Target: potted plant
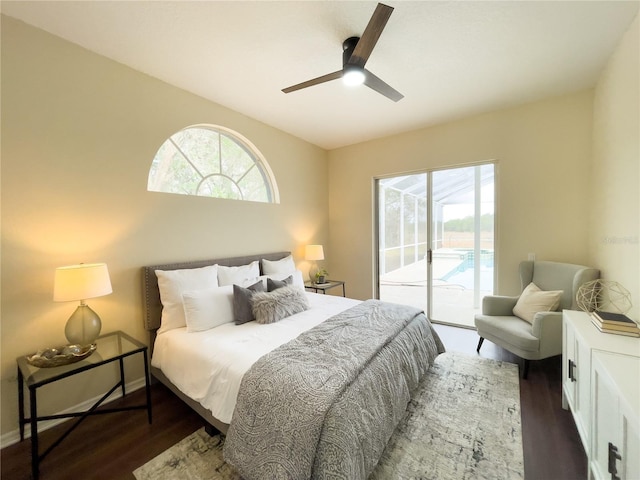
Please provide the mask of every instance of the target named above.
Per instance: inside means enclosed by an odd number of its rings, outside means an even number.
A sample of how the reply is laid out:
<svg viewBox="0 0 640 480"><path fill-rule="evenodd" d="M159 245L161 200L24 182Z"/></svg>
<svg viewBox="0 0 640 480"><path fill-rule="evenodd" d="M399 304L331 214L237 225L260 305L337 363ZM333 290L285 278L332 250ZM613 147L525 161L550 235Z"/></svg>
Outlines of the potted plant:
<svg viewBox="0 0 640 480"><path fill-rule="evenodd" d="M315 274L316 284L320 284L325 283L326 280L326 276L328 276L328 272L324 269L319 269L317 273Z"/></svg>

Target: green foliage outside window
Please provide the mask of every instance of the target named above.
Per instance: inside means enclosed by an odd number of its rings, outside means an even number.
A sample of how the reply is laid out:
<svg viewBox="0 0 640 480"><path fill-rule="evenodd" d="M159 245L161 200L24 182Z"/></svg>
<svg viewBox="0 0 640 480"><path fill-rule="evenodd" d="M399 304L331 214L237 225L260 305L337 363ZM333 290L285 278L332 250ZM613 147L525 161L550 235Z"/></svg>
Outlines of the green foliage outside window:
<svg viewBox="0 0 640 480"><path fill-rule="evenodd" d="M154 157L148 177L148 190L169 193L261 202L279 203L277 188L270 169L255 147L237 134L221 127L207 126L194 126L177 132L164 142Z"/></svg>
<svg viewBox="0 0 640 480"><path fill-rule="evenodd" d="M464 218L447 220L444 225L445 231L454 232L473 232L475 229L475 220L473 216L468 216ZM493 232L494 228L494 214L483 214L480 218L480 231Z"/></svg>

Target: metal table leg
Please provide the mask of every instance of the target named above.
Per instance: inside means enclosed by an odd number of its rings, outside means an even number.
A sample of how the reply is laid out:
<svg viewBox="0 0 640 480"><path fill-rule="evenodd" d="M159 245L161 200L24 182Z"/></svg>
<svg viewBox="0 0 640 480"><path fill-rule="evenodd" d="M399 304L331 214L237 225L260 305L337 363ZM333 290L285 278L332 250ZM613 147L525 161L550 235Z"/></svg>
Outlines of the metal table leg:
<svg viewBox="0 0 640 480"><path fill-rule="evenodd" d="M37 424L38 418L37 411L36 388L30 388L30 412L31 434L32 458L32 479L37 480L39 477L39 452L38 437Z"/></svg>
<svg viewBox="0 0 640 480"><path fill-rule="evenodd" d="M146 350L142 352L144 360L145 379L146 397L147 405L148 421L150 425L152 422L152 405L151 401L150 380L149 370L148 363L147 352Z"/></svg>
<svg viewBox="0 0 640 480"><path fill-rule="evenodd" d="M20 441L24 441L24 427L25 423L24 408L24 381L22 373L18 366L17 382L18 380L18 389L19 411L19 423L20 437Z"/></svg>

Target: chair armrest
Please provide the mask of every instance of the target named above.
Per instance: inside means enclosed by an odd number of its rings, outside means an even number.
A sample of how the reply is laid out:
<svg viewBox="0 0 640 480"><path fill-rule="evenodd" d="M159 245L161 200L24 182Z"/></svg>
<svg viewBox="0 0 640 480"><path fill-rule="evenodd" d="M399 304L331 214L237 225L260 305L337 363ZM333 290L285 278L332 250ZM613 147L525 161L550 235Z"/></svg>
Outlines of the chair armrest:
<svg viewBox="0 0 640 480"><path fill-rule="evenodd" d="M563 338L562 327L562 312L537 312L534 317L532 327L532 334L540 340L540 358L544 358L562 353L562 342Z"/></svg>
<svg viewBox="0 0 640 480"><path fill-rule="evenodd" d="M482 315L499 316L513 316L513 309L515 306L519 297L501 296L484 296L482 302Z"/></svg>

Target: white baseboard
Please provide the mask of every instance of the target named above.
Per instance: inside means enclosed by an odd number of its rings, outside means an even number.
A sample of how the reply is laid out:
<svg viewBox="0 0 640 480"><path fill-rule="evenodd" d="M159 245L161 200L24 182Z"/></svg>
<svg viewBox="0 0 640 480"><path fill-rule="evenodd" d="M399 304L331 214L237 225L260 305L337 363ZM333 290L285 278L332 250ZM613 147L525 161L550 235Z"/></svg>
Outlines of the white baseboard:
<svg viewBox="0 0 640 480"><path fill-rule="evenodd" d="M81 411L85 411L92 407L103 395L99 395L93 398L57 413L63 414ZM19 442L20 438L19 428L15 430L7 433L0 436L0 448L4 448ZM57 419L38 422L38 432L40 433L53 427L69 419ZM145 382L143 377L130 383L126 384L125 389L128 394L134 391L145 387ZM103 403L103 405L113 401L122 397L122 390L118 387ZM29 425L25 425L25 439L30 438L31 434Z"/></svg>

